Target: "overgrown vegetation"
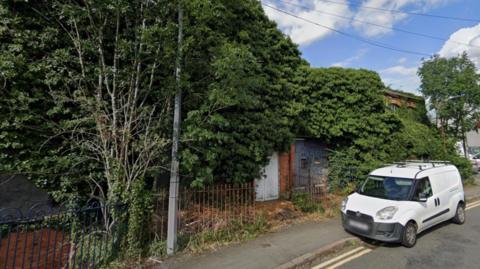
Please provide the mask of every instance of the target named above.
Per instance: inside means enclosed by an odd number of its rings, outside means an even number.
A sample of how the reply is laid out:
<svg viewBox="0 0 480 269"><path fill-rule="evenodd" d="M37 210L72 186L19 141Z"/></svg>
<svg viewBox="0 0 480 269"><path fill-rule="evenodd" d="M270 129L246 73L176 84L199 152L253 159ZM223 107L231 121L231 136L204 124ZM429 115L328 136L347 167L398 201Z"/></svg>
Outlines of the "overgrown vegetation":
<svg viewBox="0 0 480 269"><path fill-rule="evenodd" d="M332 150L329 156L329 181L331 191L353 191L356 187L357 183L362 181L370 171L388 163L410 159L441 160L450 161L458 167L464 179L469 179L472 173L471 166L467 160L458 156L454 146L455 140L447 136L441 136L438 130L429 122L423 101L418 100L415 109L409 109L405 106L394 112L385 106L384 95L385 87L376 73L366 70L360 70L336 68L309 69L302 81L300 96L302 134L324 140Z"/></svg>
<svg viewBox="0 0 480 269"><path fill-rule="evenodd" d="M463 53L456 57L444 58L437 55L423 61L422 65L417 72L421 79L421 92L429 101L430 109L434 111L436 123L444 134L449 135L463 142L465 156L467 156L466 133L474 128L480 119L480 77L473 61L469 59L467 54Z"/></svg>
<svg viewBox="0 0 480 269"><path fill-rule="evenodd" d="M179 241L178 252L186 251L198 253L208 250L213 250L220 246L252 239L266 232L269 228L269 224L264 216L260 215L255 218L252 222L247 222L233 221L225 225L220 229L206 229L198 233L192 234L186 234L180 235L178 239ZM166 256L166 241L162 240L155 240L150 244L149 254L154 257L162 258Z"/></svg>
<svg viewBox="0 0 480 269"><path fill-rule="evenodd" d="M320 201L314 200L309 193L305 192L293 192L290 199L295 207L303 212L307 213L318 212L322 212L325 210L324 209Z"/></svg>
<svg viewBox="0 0 480 269"><path fill-rule="evenodd" d="M471 64L463 58L454 63L466 63L467 76L453 82L440 93L433 93L439 81L431 78L432 68L444 63L436 58L426 62L421 72L424 94L431 98L438 112L453 93L463 96L438 115L446 130L442 135L425 120L425 110L393 112L385 109L384 86L376 72L338 68L309 68L301 58L297 46L281 33L265 14L259 1L204 0L116 1L6 1L0 3L0 163L0 173L25 174L38 186L47 190L57 202L67 202L72 206L79 206L92 199L101 203L128 203L128 214L111 216L128 222L128 231L123 244L131 257L139 257L145 253L148 244L144 228L151 219L150 183L168 169L172 113L172 97L176 85L174 74L177 45L177 8L180 1L185 14L181 88L184 94L181 147L180 151L182 182L196 188L219 181L241 183L257 179L271 152L286 150L295 135L313 137L325 141L333 151L330 155L330 180L332 190L350 191L372 169L388 162L414 158L450 160L459 167L465 179L471 174L470 163L456 155L449 133L467 130L477 113L464 114L463 108L479 104L466 102L478 95L478 88L466 91L473 77ZM233 223L228 230L206 231L183 240L185 249L197 250L216 242L239 241L253 237L265 230L266 224L262 219L247 226ZM322 205L311 203L304 194L293 193L292 200L298 208L308 212L322 210ZM163 241L151 245L151 251L164 255ZM445 122L454 119L456 128L446 127Z"/></svg>

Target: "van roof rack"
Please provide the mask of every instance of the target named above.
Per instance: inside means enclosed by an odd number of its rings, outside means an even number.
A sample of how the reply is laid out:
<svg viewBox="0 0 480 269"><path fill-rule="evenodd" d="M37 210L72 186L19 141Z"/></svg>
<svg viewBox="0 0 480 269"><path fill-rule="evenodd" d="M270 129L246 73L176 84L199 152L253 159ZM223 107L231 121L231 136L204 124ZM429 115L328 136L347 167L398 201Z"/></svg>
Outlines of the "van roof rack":
<svg viewBox="0 0 480 269"><path fill-rule="evenodd" d="M393 165L397 165L397 167L417 166L420 170L424 170L425 166L431 163L432 167L443 166L451 164L452 163L448 161L434 160L404 160L406 161L398 162L394 162Z"/></svg>

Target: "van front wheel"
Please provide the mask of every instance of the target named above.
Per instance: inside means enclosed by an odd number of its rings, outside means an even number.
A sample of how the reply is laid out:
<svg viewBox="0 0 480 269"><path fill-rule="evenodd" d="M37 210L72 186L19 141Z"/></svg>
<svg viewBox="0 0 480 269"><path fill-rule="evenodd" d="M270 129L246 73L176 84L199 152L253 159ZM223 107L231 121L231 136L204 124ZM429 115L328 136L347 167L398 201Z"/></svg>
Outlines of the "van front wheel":
<svg viewBox="0 0 480 269"><path fill-rule="evenodd" d="M465 207L463 203L459 203L456 210L456 213L453 219L453 222L460 225L465 223Z"/></svg>
<svg viewBox="0 0 480 269"><path fill-rule="evenodd" d="M409 248L413 247L416 243L417 237L417 227L415 223L411 221L407 223L404 229L402 237L402 245L408 248Z"/></svg>

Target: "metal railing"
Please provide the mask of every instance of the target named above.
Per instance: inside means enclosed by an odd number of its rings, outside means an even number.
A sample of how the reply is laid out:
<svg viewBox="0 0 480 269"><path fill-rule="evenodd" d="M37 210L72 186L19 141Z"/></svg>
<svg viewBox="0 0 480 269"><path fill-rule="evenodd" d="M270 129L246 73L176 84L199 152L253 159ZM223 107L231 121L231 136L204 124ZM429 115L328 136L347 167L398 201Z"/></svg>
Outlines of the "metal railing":
<svg viewBox="0 0 480 269"><path fill-rule="evenodd" d="M218 184L212 185L199 189L194 189L187 187L183 187L179 189L178 234L194 234L207 229L219 230L228 226L233 222L245 223L254 221L255 217L255 187L253 182L242 184ZM168 212L168 188L159 188L154 195L155 206L154 207L154 221L153 232L157 238L162 240L166 239L166 232Z"/></svg>
<svg viewBox="0 0 480 269"><path fill-rule="evenodd" d="M119 216L126 212L126 206L104 206L94 205L76 210L66 210L43 205L36 205L24 215L19 209L4 208L0 210L0 268L8 269L19 268L36 268L40 269L55 268L96 268L109 262L119 254L120 241L126 230L126 222L113 221L112 214Z"/></svg>

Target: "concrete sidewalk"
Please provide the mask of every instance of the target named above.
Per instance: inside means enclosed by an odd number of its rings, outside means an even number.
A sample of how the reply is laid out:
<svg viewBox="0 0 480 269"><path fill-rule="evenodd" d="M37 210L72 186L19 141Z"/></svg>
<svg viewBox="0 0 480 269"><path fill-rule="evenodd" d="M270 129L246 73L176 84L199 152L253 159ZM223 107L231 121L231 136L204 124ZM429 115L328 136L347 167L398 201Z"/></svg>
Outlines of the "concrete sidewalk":
<svg viewBox="0 0 480 269"><path fill-rule="evenodd" d="M480 174L476 174L475 176L474 174L475 184L476 185L472 186L466 187L464 191L466 196L467 200L475 200L480 199Z"/></svg>
<svg viewBox="0 0 480 269"><path fill-rule="evenodd" d="M181 255L168 259L157 268L194 268L203 269L228 268L239 269L274 268L305 254L352 236L343 230L340 219L336 218L320 222L310 222L291 226L276 232L263 235L254 240L248 241L240 244L222 248L216 251L197 256L185 255ZM477 185L469 187L465 189L467 200L480 198L480 176L477 176Z"/></svg>
<svg viewBox="0 0 480 269"><path fill-rule="evenodd" d="M228 247L209 253L199 256L193 256L175 257L171 259L167 259L159 268L194 268L198 269L233 268L243 269L250 268L273 268L285 263L307 253L337 241L351 236L344 231L340 223L340 219L332 219L321 222L310 222L290 226L280 231L263 235L254 240L248 241L238 245Z"/></svg>

